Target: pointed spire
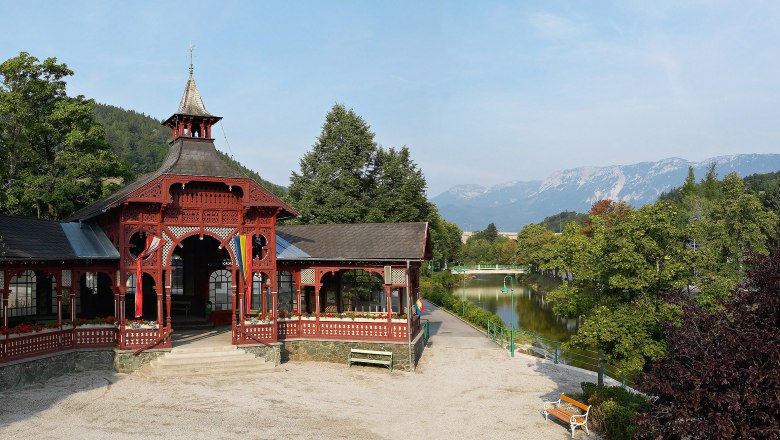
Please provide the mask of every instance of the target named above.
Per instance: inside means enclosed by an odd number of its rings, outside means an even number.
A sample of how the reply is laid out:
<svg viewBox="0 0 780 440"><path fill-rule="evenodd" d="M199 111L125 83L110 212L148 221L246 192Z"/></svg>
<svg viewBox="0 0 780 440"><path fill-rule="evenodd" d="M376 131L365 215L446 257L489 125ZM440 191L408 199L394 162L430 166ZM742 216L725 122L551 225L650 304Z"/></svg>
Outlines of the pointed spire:
<svg viewBox="0 0 780 440"><path fill-rule="evenodd" d="M211 127L219 121L221 117L210 114L206 109L194 79L193 56L194 45L189 48L190 54L189 77L177 112L161 123L172 129L172 142L181 137L196 138L211 140Z"/></svg>

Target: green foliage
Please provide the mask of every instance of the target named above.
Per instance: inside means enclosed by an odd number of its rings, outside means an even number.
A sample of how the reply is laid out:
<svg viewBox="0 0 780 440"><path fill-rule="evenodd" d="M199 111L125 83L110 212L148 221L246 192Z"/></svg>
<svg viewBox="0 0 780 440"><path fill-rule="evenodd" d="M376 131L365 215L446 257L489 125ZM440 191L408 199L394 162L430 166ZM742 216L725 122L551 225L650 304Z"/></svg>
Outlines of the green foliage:
<svg viewBox="0 0 780 440"><path fill-rule="evenodd" d="M343 105L337 104L328 113L320 135L313 147L300 161L300 173L296 172L292 173L288 196L290 202L300 213L299 222L306 224L345 223L357 223L365 221L373 202L371 196L375 191L376 177L374 173L378 146L374 140L374 134L366 122L351 110L347 110Z"/></svg>
<svg viewBox="0 0 780 440"><path fill-rule="evenodd" d="M490 223L485 230L475 232L469 239L481 240L485 240L491 243L495 241L498 237L498 232L496 227L494 223Z"/></svg>
<svg viewBox="0 0 780 440"><path fill-rule="evenodd" d="M454 223L449 222L441 218L433 205L430 215L429 225L430 229L433 252L433 261L439 263L440 267L446 262L461 261L463 249L461 238L463 234L460 228Z"/></svg>
<svg viewBox="0 0 780 440"><path fill-rule="evenodd" d="M0 151L3 159L0 163L0 176L3 190L0 194L0 212L7 215L18 215L58 219L117 189L130 174L124 164L114 155L106 142L103 127L94 119L93 102L81 96L67 97L65 78L74 73L64 64L58 64L56 58L49 58L41 62L23 51L17 56L0 64Z"/></svg>
<svg viewBox="0 0 780 440"><path fill-rule="evenodd" d="M548 217L538 224L553 232L561 233L568 224L573 222L581 226L583 226L588 217L587 214L574 212L575 211L563 211L559 213Z"/></svg>
<svg viewBox="0 0 780 440"><path fill-rule="evenodd" d="M441 219L434 205L427 201L425 194L427 185L423 173L411 159L408 147L384 149L377 145L368 124L352 110L338 103L328 113L320 135L312 148L300 161L300 172L293 172L287 199L299 212L300 216L296 221L305 224L377 222L411 222L428 221L430 226L434 258L442 262L456 260L460 255L460 231L458 227Z"/></svg>
<svg viewBox="0 0 780 440"><path fill-rule="evenodd" d="M105 104L95 103L94 108L96 120L102 124L105 129L106 140L112 147L115 154L125 162L130 163L134 174L139 175L156 170L162 162L168 151L167 143L170 139L170 129L162 126L158 120L144 114Z"/></svg>
<svg viewBox="0 0 780 440"><path fill-rule="evenodd" d="M632 393L621 387L617 386L610 387L598 386L594 383L584 382L580 384L583 391L582 395L577 397L587 404L592 405L589 422L596 430L602 433L607 440L631 440L639 427L632 420L639 415L647 412L649 408L647 399L642 395Z"/></svg>
<svg viewBox="0 0 780 440"><path fill-rule="evenodd" d="M635 381L638 389L654 397L650 411L636 421L642 427L643 439L683 439L700 438L715 439L738 438L754 439L775 438L780 431L780 332L780 249L775 249L770 256L760 256L752 260L746 283L727 301L713 311L704 309L687 295L677 295L673 300L684 309L679 323L666 327L669 350L666 356L648 365Z"/></svg>

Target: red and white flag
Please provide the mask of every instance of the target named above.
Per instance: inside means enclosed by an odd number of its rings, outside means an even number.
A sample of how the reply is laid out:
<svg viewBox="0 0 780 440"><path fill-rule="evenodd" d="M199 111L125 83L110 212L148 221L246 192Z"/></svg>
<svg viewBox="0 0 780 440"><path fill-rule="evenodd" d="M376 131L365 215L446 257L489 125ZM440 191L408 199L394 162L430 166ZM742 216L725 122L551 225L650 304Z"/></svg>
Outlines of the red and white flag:
<svg viewBox="0 0 780 440"><path fill-rule="evenodd" d="M140 253L136 259L136 280L135 303L135 317L138 318L142 317L143 309L143 294L142 279L143 275L142 266L142 261L149 257L166 242L164 239L153 235L147 235L145 249Z"/></svg>

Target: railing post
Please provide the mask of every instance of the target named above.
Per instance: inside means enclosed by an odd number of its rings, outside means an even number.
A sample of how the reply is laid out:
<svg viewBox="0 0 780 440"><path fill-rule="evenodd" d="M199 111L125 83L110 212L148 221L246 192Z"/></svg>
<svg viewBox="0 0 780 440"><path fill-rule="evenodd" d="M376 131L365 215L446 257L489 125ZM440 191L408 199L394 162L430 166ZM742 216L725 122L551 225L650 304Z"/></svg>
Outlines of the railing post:
<svg viewBox="0 0 780 440"><path fill-rule="evenodd" d="M559 362L559 345L557 342L554 347L554 364L558 364Z"/></svg>
<svg viewBox="0 0 780 440"><path fill-rule="evenodd" d="M602 359L602 374L605 378L607 375L607 363L606 359Z"/></svg>

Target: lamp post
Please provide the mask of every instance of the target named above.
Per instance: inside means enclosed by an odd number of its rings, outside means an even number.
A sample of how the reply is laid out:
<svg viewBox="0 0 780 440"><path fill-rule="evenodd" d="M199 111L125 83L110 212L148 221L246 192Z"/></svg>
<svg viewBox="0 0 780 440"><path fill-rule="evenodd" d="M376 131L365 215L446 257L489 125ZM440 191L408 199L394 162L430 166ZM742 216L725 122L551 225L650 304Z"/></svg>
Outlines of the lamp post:
<svg viewBox="0 0 780 440"><path fill-rule="evenodd" d="M510 289L507 289L506 281L509 277L510 282L511 292L511 324L510 343L510 347L511 355L513 358L515 353L514 340L515 306L514 305L514 285L513 278L510 274L504 277L503 283L502 292L504 294L510 291Z"/></svg>
<svg viewBox="0 0 780 440"><path fill-rule="evenodd" d="M462 316L466 317L465 316L465 296L466 282L465 271L461 271L463 283L462 294Z"/></svg>

